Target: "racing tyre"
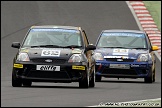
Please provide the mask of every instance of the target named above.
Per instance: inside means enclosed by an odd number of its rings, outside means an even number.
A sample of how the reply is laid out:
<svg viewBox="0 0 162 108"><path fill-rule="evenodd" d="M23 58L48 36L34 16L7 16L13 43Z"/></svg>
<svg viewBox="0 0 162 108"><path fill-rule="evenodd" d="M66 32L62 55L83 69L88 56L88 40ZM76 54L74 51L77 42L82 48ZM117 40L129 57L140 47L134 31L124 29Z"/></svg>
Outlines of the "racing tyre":
<svg viewBox="0 0 162 108"><path fill-rule="evenodd" d="M17 78L16 77L15 73L13 71L12 78L12 86L15 87L21 87L22 85L22 80Z"/></svg>
<svg viewBox="0 0 162 108"><path fill-rule="evenodd" d="M154 78L153 71L150 71L148 77L144 78L144 82L147 83L152 83L154 79L153 76Z"/></svg>
<svg viewBox="0 0 162 108"><path fill-rule="evenodd" d="M92 74L91 79L89 83L89 87L94 87L95 85L95 68L94 66L94 70Z"/></svg>
<svg viewBox="0 0 162 108"><path fill-rule="evenodd" d="M96 82L100 82L102 77L98 75L96 75L95 80L96 78Z"/></svg>
<svg viewBox="0 0 162 108"><path fill-rule="evenodd" d="M29 87L33 84L31 83L33 82L25 80L21 83L23 83L23 86Z"/></svg>
<svg viewBox="0 0 162 108"><path fill-rule="evenodd" d="M87 77L85 77L79 81L79 88L88 88L89 86L89 78L88 71L86 76Z"/></svg>

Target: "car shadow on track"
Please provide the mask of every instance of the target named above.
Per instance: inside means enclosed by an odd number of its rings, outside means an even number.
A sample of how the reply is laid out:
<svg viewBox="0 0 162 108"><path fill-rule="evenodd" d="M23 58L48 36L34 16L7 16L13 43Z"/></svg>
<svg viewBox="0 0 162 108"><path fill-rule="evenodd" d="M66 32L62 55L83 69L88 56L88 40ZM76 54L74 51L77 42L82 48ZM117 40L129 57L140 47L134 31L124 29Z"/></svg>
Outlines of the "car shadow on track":
<svg viewBox="0 0 162 108"><path fill-rule="evenodd" d="M32 86L22 86L22 88L57 88L61 89L59 88L72 89L86 89L88 88L79 88L79 86L73 85L52 85L40 84L42 85L38 84L40 85L34 84L30 85ZM93 87L89 87L88 90L89 89Z"/></svg>
<svg viewBox="0 0 162 108"><path fill-rule="evenodd" d="M104 80L105 81L100 81L102 84L102 82L107 83L143 83L145 82L139 81L116 81ZM146 84L147 83L145 83L145 84Z"/></svg>
<svg viewBox="0 0 162 108"><path fill-rule="evenodd" d="M82 88L71 86L41 86L33 85L29 87L24 86L21 88L56 88L54 89L58 88L61 89L59 88L70 89L87 89L87 88ZM88 90L89 89L91 88L88 88Z"/></svg>
<svg viewBox="0 0 162 108"><path fill-rule="evenodd" d="M78 89L80 87L68 86L43 86L45 85L40 86L36 85L33 85L29 87L23 86L24 89L24 87L29 88L65 88L74 89Z"/></svg>
<svg viewBox="0 0 162 108"><path fill-rule="evenodd" d="M144 82L144 78L118 78L120 79L116 78L105 78L103 77L101 81L95 81L98 83L132 83L145 84L161 84L161 81L159 80L154 80L156 81L152 83L148 83Z"/></svg>
<svg viewBox="0 0 162 108"><path fill-rule="evenodd" d="M108 80L104 80L96 83L130 83L134 84L132 83L137 84L137 83L140 84L162 84L159 82L150 83L146 83L143 81L114 81Z"/></svg>
<svg viewBox="0 0 162 108"><path fill-rule="evenodd" d="M104 80L99 81L99 83L139 83L144 84L148 84L150 83L146 83L142 80L130 79L118 79L120 80L117 79L113 80L115 79L111 80L112 79L108 80L104 79ZM96 82L98 82L97 80Z"/></svg>

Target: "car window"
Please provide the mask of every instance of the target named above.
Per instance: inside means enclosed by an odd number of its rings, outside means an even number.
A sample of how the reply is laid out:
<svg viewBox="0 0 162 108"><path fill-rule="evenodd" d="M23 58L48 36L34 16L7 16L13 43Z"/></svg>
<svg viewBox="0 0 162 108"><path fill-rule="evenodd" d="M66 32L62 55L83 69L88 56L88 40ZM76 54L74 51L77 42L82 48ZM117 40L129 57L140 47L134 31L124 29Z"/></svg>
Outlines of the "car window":
<svg viewBox="0 0 162 108"><path fill-rule="evenodd" d="M23 46L28 46L45 45L52 45L65 46L74 45L78 46L82 46L80 31L78 30L62 29L31 29L26 38L24 42Z"/></svg>
<svg viewBox="0 0 162 108"><path fill-rule="evenodd" d="M133 48L147 48L146 41L146 39L145 34L139 33L109 33L103 32L101 35L101 36L98 42L97 47L118 47Z"/></svg>

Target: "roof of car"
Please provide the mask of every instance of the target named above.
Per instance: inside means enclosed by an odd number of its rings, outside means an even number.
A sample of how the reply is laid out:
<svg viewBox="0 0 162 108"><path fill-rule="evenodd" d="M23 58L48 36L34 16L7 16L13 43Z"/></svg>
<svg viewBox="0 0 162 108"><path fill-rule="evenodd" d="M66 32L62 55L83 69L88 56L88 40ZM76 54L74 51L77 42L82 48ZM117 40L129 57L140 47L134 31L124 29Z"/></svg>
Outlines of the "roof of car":
<svg viewBox="0 0 162 108"><path fill-rule="evenodd" d="M70 26L66 26L56 25L41 25L37 26L33 26L30 28L56 28L69 29L81 30L81 27Z"/></svg>
<svg viewBox="0 0 162 108"><path fill-rule="evenodd" d="M132 30L120 29L113 29L109 30L104 30L101 32L130 32L133 33L131 32L136 33L146 33L144 31L136 30Z"/></svg>

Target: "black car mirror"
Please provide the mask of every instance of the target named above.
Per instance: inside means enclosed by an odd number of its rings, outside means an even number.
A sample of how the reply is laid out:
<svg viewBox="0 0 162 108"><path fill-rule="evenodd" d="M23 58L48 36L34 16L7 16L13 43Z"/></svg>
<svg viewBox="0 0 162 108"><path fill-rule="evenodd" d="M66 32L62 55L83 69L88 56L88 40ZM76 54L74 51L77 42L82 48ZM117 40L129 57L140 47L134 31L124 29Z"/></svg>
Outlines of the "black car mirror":
<svg viewBox="0 0 162 108"><path fill-rule="evenodd" d="M86 47L86 51L91 50L95 50L96 48L97 47L91 44L90 44Z"/></svg>
<svg viewBox="0 0 162 108"><path fill-rule="evenodd" d="M16 48L20 48L20 42L13 42L11 46L11 47Z"/></svg>

